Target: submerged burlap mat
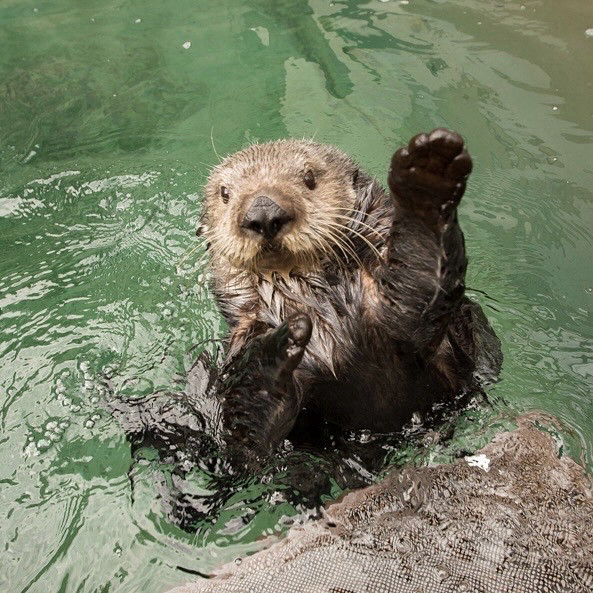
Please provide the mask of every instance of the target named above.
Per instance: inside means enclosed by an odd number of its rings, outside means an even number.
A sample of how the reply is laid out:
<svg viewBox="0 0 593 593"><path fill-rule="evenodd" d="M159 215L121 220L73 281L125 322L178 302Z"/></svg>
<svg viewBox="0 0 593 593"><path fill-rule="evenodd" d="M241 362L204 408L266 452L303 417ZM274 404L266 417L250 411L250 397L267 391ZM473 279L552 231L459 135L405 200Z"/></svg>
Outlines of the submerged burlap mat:
<svg viewBox="0 0 593 593"><path fill-rule="evenodd" d="M405 468L392 474L380 484L349 494L340 502L327 507L324 519L289 531L282 541L235 564L225 566L216 577L176 588L169 593L492 593L585 593L593 591L593 482L570 458L559 458L552 438L534 427L529 419L523 418L515 431L501 434L475 456L452 464L425 468Z"/></svg>

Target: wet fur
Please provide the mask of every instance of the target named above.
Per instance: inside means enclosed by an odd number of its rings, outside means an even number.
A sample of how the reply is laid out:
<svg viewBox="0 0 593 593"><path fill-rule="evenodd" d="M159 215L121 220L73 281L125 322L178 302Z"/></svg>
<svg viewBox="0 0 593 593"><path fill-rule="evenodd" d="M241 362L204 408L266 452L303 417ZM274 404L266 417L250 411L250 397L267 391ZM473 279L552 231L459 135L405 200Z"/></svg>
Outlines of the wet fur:
<svg viewBox="0 0 593 593"><path fill-rule="evenodd" d="M188 374L184 392L160 392L144 398L122 398L106 378L107 407L124 428L136 459L149 447L158 450L161 467L170 468L170 475L159 477L161 499L172 521L190 531L210 524L236 490L256 472L257 479L281 487L293 504L316 508L336 483L343 489L368 485L382 470L386 451L400 448L401 438L413 439L408 432L394 433L416 412L421 414L435 403L423 428L412 431L419 440L434 422L443 423L442 439L452 432L453 412L480 387L480 380L495 377L501 362L500 345L479 306L464 296L465 252L456 212L471 162L463 150L461 168L454 156L440 157L453 133L446 132L429 142L424 134L395 154L388 177L391 193L361 171L353 161L334 147L292 140L252 146L226 159L213 171L206 186L202 231L209 242L213 288L230 331L221 369L203 352ZM296 235L279 252L282 266L274 273L274 260L263 259L255 241L237 234L237 226L250 201L263 187L277 199L294 201L301 221L290 231ZM352 219L335 217L350 227L344 236L328 235L334 242L320 242L314 233L330 227L332 212ZM210 479L209 492L195 495L186 480L196 466ZM338 426L388 432L362 441ZM307 168L314 170L319 184L312 193L302 183ZM221 183L233 190L227 204L220 198ZM436 143L436 156L422 147ZM133 491L135 468L129 470ZM290 442L279 447L287 435Z"/></svg>
<svg viewBox="0 0 593 593"><path fill-rule="evenodd" d="M352 160L334 147L307 142L285 141L252 146L226 160L214 170L207 185L203 231L210 245L216 299L230 328L227 359L218 390L223 409L224 427L229 446L249 457L268 455L289 433L303 407L314 410L326 420L345 427L386 432L399 430L415 412L422 414L436 401L445 401L476 386L476 372L487 358L499 365L498 342L478 305L464 297L464 280L467 263L463 237L455 211L472 164L458 135L439 129L430 136L420 135L394 156L389 178L391 193L386 192L377 181L364 174ZM263 192L282 203L288 199L297 212L297 224L283 239L277 266L262 258L259 244L236 230L250 199ZM293 314L306 313L312 321L312 338L302 348L302 359L280 384L275 378L285 364L283 353L287 343L275 335ZM317 195L303 187L301 176L310 168L319 180ZM336 235L315 236L328 230L332 220L347 226L338 242ZM225 205L219 195L219 185L240 188Z"/></svg>

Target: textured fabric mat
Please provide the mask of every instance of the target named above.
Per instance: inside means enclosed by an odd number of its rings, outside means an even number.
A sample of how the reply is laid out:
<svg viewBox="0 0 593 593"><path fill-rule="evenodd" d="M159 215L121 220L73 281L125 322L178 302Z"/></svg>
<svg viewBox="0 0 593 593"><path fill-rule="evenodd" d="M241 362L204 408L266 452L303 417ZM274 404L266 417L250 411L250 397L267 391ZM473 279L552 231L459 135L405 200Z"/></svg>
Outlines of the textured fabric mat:
<svg viewBox="0 0 593 593"><path fill-rule="evenodd" d="M379 484L347 495L341 502L328 506L324 519L289 531L283 540L241 562L223 567L216 577L173 589L170 593L498 593L593 593L593 483L580 467L569 458L559 458L552 438L524 418L516 431L501 434L476 455L450 465L396 471Z"/></svg>

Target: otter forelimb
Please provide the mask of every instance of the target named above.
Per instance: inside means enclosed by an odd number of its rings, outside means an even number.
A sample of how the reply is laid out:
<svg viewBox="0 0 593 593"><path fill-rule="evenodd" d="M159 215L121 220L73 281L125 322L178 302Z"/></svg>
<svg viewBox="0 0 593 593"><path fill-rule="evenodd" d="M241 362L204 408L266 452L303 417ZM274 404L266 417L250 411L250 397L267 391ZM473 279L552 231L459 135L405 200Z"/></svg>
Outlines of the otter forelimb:
<svg viewBox="0 0 593 593"><path fill-rule="evenodd" d="M310 317L302 312L291 316L281 325L251 339L227 364L221 376L220 390L223 412L223 423L227 444L232 455L241 463L253 467L254 463L269 456L291 430L301 409L303 397L293 379L293 371L301 361L312 332L312 323Z"/></svg>
<svg viewBox="0 0 593 593"><path fill-rule="evenodd" d="M388 181L396 211L387 241L386 263L376 272L383 295L389 302L388 323L401 346L401 355L429 357L441 343L449 325L449 321L462 300L465 286L464 281L467 264L463 234L457 221L457 206L464 192L467 178L471 171L472 161L459 134L443 129L438 129L428 134L420 134L411 139L408 146L397 151L393 156Z"/></svg>

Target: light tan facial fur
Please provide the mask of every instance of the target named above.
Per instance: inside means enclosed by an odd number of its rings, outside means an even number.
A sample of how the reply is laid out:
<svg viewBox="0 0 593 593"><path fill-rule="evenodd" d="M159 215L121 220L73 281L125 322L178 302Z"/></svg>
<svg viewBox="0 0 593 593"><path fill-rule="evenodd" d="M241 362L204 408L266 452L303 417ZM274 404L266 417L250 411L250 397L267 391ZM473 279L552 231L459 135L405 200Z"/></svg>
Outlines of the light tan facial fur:
<svg viewBox="0 0 593 593"><path fill-rule="evenodd" d="M343 240L343 226L355 202L356 196L353 183L357 168L350 158L334 147L307 141L281 140L264 144L254 144L228 157L212 170L206 185L202 232L209 244L213 265L227 265L238 271L251 271L255 273L288 273L295 269L315 269L323 258L335 256L347 246ZM262 195L269 197L281 207L294 215L294 220L285 226L273 241L268 241L241 228L241 222L255 198ZM307 172L313 175L315 187L311 189L306 182Z"/></svg>

